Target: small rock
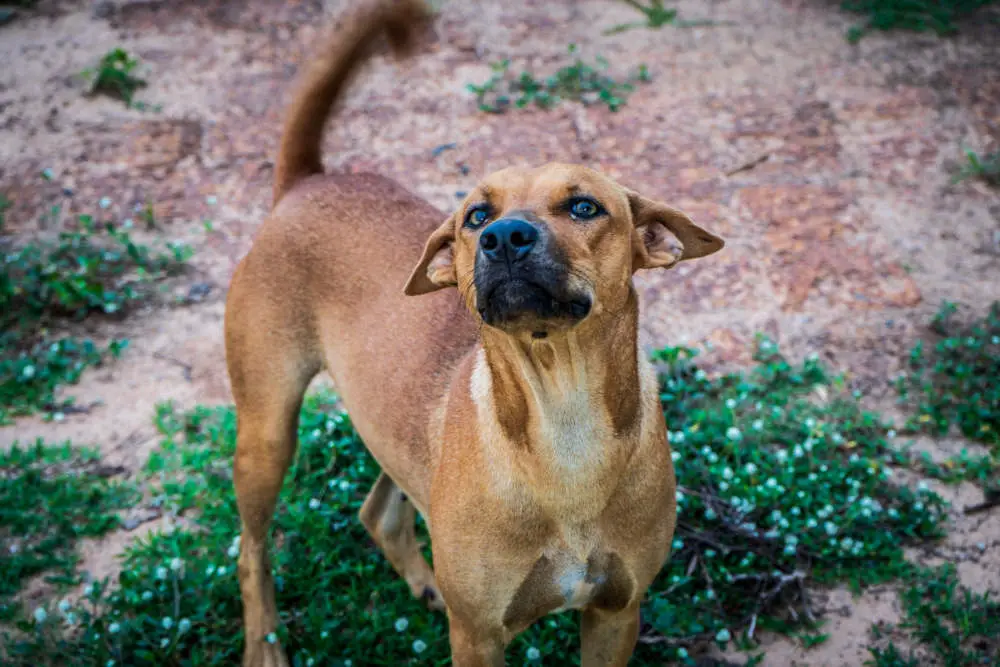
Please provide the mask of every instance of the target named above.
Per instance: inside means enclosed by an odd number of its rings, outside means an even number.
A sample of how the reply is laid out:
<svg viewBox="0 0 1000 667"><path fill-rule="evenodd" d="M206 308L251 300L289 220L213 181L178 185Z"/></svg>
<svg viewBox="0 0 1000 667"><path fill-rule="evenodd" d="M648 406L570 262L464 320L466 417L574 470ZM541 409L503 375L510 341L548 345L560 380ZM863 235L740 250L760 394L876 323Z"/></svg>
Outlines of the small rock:
<svg viewBox="0 0 1000 667"><path fill-rule="evenodd" d="M98 0L93 4L92 11L92 16L96 19L106 19L115 13L115 3L109 0Z"/></svg>
<svg viewBox="0 0 1000 667"><path fill-rule="evenodd" d="M199 302L209 295L213 288L213 284L206 282L199 282L201 283L196 283L190 287L187 296L187 300L191 302Z"/></svg>

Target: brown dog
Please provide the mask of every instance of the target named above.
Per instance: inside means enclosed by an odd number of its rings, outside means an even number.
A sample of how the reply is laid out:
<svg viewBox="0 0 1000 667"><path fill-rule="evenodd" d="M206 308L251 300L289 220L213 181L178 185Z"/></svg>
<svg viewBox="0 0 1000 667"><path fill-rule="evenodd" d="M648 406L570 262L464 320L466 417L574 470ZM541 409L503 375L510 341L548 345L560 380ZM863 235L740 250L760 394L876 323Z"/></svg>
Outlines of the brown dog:
<svg viewBox="0 0 1000 667"><path fill-rule="evenodd" d="M638 269L662 268L715 252L724 244L675 209L645 198L584 167L559 164L508 169L489 175L442 225L440 213L395 183L377 175L322 175L320 149L323 125L350 72L381 32L403 46L422 14L416 1L369 1L338 27L335 43L308 72L288 117L277 166L273 210L234 276L226 310L227 358L239 419L234 479L243 528L239 567L246 635L244 665L287 665L280 647L264 640L277 626L277 612L265 541L278 493L295 449L296 421L306 386L321 369L328 369L359 433L384 470L361 510L361 520L413 592L447 608L454 665L503 665L504 646L518 633L545 614L569 608L582 610L583 665L626 665L638 636L640 599L668 556L675 523L675 482L655 378L637 343L638 303L631 275ZM430 527L436 576L421 555L414 533L415 511L420 511ZM673 251L671 232L684 248Z"/></svg>

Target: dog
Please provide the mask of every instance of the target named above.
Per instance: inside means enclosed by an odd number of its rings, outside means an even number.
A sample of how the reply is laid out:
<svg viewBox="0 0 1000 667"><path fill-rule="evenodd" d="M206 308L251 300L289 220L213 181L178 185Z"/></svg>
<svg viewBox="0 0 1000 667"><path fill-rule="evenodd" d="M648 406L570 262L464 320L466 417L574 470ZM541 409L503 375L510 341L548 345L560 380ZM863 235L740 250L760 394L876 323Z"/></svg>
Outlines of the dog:
<svg viewBox="0 0 1000 667"><path fill-rule="evenodd" d="M233 480L242 524L239 572L245 631L244 666L287 666L281 644L265 641L277 627L277 612L266 539L282 480L294 456L298 413L308 384L323 368L329 372L360 436L383 470L360 511L360 520L414 595L447 612L453 664L459 667L504 665L504 648L515 635L546 614L574 608L582 612L582 665L626 665L638 640L640 601L670 552L676 518L674 470L654 370L638 346L638 298L632 279L636 270L665 268L719 251L724 242L675 209L641 195L584 166L562 164L507 168L487 176L448 217L388 178L370 174L324 174L320 154L324 125L349 76L384 33L399 51L408 52L427 13L416 0L364 0L335 28L335 37L305 73L287 118L275 171L273 208L233 276L225 316L226 356L239 421ZM435 571L424 561L415 534L416 511L429 526Z"/></svg>

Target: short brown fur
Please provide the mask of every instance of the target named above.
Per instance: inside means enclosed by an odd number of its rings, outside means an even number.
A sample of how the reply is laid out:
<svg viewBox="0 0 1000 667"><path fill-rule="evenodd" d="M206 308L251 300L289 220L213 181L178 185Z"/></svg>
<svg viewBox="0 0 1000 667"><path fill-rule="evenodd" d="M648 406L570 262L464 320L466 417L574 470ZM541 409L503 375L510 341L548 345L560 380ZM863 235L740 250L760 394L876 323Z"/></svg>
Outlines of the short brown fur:
<svg viewBox="0 0 1000 667"><path fill-rule="evenodd" d="M439 212L392 181L378 175L321 174L320 149L323 126L349 75L378 36L386 32L397 47L408 44L424 10L416 0L368 0L337 26L330 47L303 76L303 84L290 109L276 169L273 210L234 275L225 312L227 361L238 413L238 442L233 475L243 527L239 568L246 638L244 666L287 666L281 646L264 640L277 626L277 608L265 542L278 493L294 454L298 413L307 384L323 368L330 373L358 431L384 470L361 510L361 520L413 593L448 612L453 661L456 666L502 665L505 644L540 616L563 607L582 609L582 665L625 665L637 640L640 599L667 557L675 523L674 476L654 375L637 348L638 302L630 277L638 269L666 268L717 251L723 243L678 211L645 198L584 167L558 164L504 170L490 175L442 225ZM463 225L468 207L486 200L498 217L515 213L546 229L571 289L587 297L590 310L576 322L529 316L519 323L492 327L479 320L475 269L481 231ZM567 213L563 202L581 192L601 203L605 213L584 225ZM436 573L421 556L413 529L417 510L429 521ZM679 254L668 242L672 233L684 247Z"/></svg>

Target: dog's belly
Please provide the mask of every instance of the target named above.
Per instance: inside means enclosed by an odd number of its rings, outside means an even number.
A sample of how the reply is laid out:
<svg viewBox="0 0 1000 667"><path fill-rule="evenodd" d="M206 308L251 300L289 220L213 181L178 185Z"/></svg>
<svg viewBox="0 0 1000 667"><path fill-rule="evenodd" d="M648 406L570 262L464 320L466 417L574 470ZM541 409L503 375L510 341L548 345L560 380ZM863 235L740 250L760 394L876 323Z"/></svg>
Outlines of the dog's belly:
<svg viewBox="0 0 1000 667"><path fill-rule="evenodd" d="M504 613L503 626L517 633L542 616L570 609L598 608L609 611L620 611L629 605L635 593L635 583L624 562L616 552L596 552L584 561L567 552L544 555L539 558L514 594Z"/></svg>

